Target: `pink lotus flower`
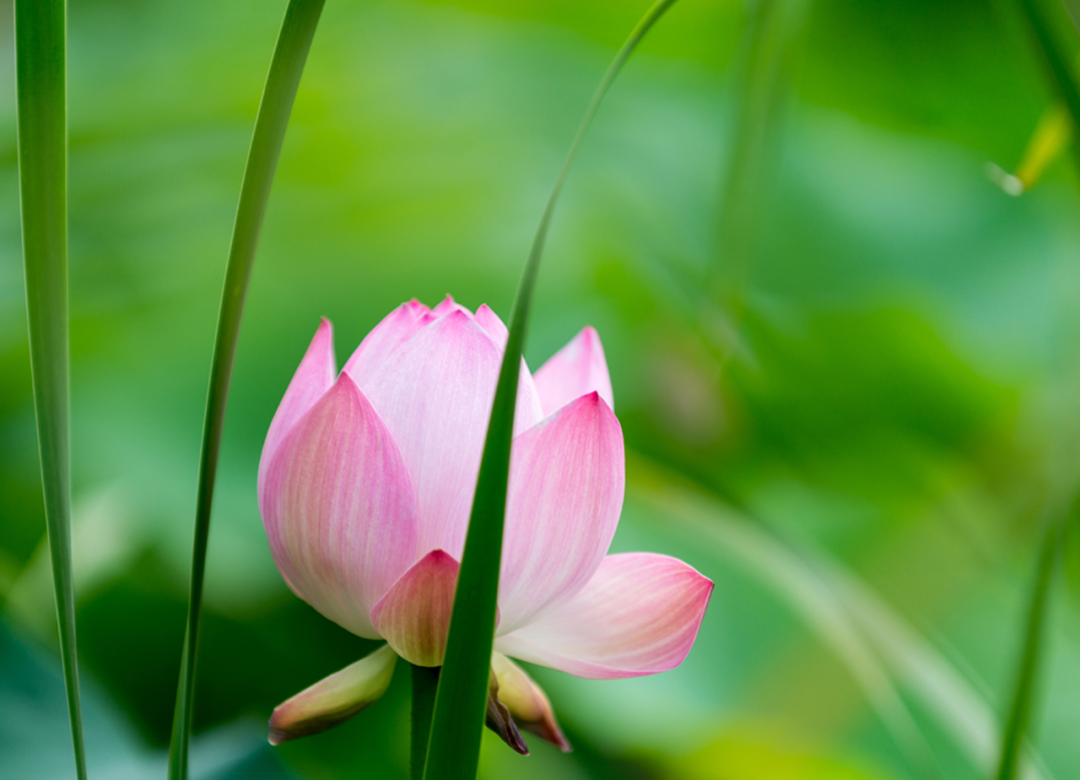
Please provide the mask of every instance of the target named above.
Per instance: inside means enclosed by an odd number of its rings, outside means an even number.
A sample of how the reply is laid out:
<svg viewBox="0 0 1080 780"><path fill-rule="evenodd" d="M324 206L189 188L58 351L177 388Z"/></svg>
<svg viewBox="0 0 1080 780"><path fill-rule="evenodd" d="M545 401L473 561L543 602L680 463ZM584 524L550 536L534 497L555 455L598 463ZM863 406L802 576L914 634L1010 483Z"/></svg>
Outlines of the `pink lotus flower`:
<svg viewBox="0 0 1080 780"><path fill-rule="evenodd" d="M385 639L392 651L379 651L291 699L275 711L276 742L333 725L382 694L397 656L419 666L441 666L457 577L485 435L508 330L486 305L473 313L448 298L432 310L414 300L393 311L366 337L338 374L330 322L323 320L270 425L259 466L258 491L260 508L273 557L289 588L324 615L360 637ZM517 701L515 718L558 744L561 737L543 693L506 655L589 678L618 678L659 673L679 665L694 643L713 585L693 568L675 558L649 553L606 555L620 516L624 493L624 446L603 351L597 332L587 327L532 376L522 361L499 589L495 668L503 702Z"/></svg>

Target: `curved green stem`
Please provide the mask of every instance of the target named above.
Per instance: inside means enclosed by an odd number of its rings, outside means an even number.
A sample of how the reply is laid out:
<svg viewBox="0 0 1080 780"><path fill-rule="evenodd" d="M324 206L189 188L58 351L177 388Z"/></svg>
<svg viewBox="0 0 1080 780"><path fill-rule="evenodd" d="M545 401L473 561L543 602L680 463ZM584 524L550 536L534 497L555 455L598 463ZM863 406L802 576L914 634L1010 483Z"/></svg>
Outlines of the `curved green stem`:
<svg viewBox="0 0 1080 780"><path fill-rule="evenodd" d="M440 667L424 667L412 665L411 751L411 780L422 780L423 776L437 688L440 674Z"/></svg>
<svg viewBox="0 0 1080 780"><path fill-rule="evenodd" d="M30 354L47 527L56 601L61 654L78 779L86 780L86 769L78 670L71 539L70 390L69 363L67 187L66 46L66 0L16 0L15 19L19 174Z"/></svg>
<svg viewBox="0 0 1080 780"><path fill-rule="evenodd" d="M325 0L290 0L281 28L259 108L238 205L218 321L207 400L200 463L188 613L169 757L169 780L186 780L194 694L194 684L203 587L215 477L227 398L245 298L270 191L297 89Z"/></svg>
<svg viewBox="0 0 1080 780"><path fill-rule="evenodd" d="M545 207L520 282L511 317L509 335L499 376L484 448L457 587L443 669L438 688L424 776L425 780L472 780L476 777L482 731L486 712L491 653L493 649L497 596L515 406L520 366L532 296L549 228L566 176L605 94L638 43L676 0L657 0L631 33L602 78L583 117Z"/></svg>
<svg viewBox="0 0 1080 780"><path fill-rule="evenodd" d="M1049 517L1043 530L1036 570L1036 577L1027 612L1025 637L1014 691L1004 733L997 775L998 780L1012 780L1017 776L1024 740L1029 724L1053 578L1062 545L1068 513L1063 511L1060 517Z"/></svg>

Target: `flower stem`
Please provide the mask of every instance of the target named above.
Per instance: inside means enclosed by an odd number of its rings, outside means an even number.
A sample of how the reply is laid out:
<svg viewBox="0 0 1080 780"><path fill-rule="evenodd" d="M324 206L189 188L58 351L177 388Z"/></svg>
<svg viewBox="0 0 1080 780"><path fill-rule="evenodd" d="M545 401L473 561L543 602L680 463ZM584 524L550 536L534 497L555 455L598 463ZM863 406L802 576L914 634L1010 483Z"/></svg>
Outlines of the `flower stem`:
<svg viewBox="0 0 1080 780"><path fill-rule="evenodd" d="M219 314L207 400L199 471L188 614L170 746L168 780L186 780L188 776L188 750L192 725L194 687L202 597L216 471L227 398L246 293L274 175L300 79L325 0L290 0L280 31L257 116L237 210Z"/></svg>
<svg viewBox="0 0 1080 780"><path fill-rule="evenodd" d="M423 776L440 669L442 667L424 667L412 665L412 722L411 745L411 776L413 780L422 780Z"/></svg>

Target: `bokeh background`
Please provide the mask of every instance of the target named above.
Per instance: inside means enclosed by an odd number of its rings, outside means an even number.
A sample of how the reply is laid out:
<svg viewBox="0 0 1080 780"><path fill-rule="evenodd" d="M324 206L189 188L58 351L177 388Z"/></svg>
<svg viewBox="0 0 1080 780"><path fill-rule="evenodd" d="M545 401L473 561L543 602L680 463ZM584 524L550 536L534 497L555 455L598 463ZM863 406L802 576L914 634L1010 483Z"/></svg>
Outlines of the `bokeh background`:
<svg viewBox="0 0 1080 780"><path fill-rule="evenodd" d="M985 778L1012 688L1043 508L1068 500L1080 451L1080 202L1067 156L1051 165L1032 192L1012 198L987 176L988 162L1013 170L1051 97L1013 6L984 0L682 0L657 26L614 87L570 176L541 273L527 356L534 369L587 323L602 333L628 449L628 497L615 547L678 554L717 582L697 646L680 669L653 678L597 683L537 669L576 750L564 756L535 740L528 759L485 737L482 779L633 778L649 780ZM195 769L199 778L404 778L407 772L409 679L401 668L386 697L343 727L271 750L264 725L275 704L371 650L287 592L268 553L254 494L259 451L272 414L321 316L333 319L340 358L401 300L486 302L505 318L544 200L590 94L613 53L648 5L642 0L328 0L298 96L256 261L231 392L213 522L197 695ZM246 149L285 0L70 0L71 276L76 586L91 776L124 779L163 777L184 620L201 423L220 288ZM0 779L74 777L58 663L29 372L17 195L11 5L0 5ZM1080 550L1071 542L1056 589L1027 778L1080 779Z"/></svg>

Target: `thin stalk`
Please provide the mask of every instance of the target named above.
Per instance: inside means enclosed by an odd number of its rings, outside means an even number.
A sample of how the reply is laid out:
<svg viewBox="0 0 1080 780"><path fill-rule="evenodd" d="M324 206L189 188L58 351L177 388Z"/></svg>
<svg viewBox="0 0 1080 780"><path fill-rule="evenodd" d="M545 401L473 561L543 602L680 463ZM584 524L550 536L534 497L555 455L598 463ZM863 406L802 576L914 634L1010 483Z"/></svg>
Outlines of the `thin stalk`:
<svg viewBox="0 0 1080 780"><path fill-rule="evenodd" d="M1064 531L1069 513L1061 512L1059 517L1049 516L1044 525L1036 569L1036 577L1028 607L1023 647L1014 691L1004 733L997 775L998 780L1013 780L1017 775L1024 739L1030 721L1033 698L1039 665L1053 578L1063 541Z"/></svg>
<svg viewBox="0 0 1080 780"><path fill-rule="evenodd" d="M214 486L225 410L244 303L262 225L290 114L311 44L325 0L290 0L283 20L258 111L238 205L219 314L206 407L199 471L189 606L169 756L169 780L186 780L188 772L188 753L192 723L194 687L204 577Z"/></svg>
<svg viewBox="0 0 1080 780"><path fill-rule="evenodd" d="M78 673L71 533L70 398L68 288L66 64L66 0L16 0L15 25L20 196L31 367L44 496L47 535L50 547L62 662L78 779L87 778Z"/></svg>
<svg viewBox="0 0 1080 780"><path fill-rule="evenodd" d="M545 207L518 288L486 438L454 602L443 670L439 682L424 775L425 780L475 780L487 703L491 653L493 649L498 586L517 386L534 286L552 217L571 165L605 94L637 45L676 0L656 0L636 26L605 73L586 110Z"/></svg>
<svg viewBox="0 0 1080 780"><path fill-rule="evenodd" d="M1026 627L1016 684L1004 733L997 776L998 780L1011 780L1016 776L1022 745L1029 725L1033 694L1041 652L1047 611L1057 559L1070 513L1062 509L1051 509L1044 527L1036 569L1036 579L1028 609ZM1046 76L1063 103L1070 118L1074 137L1080 138L1080 90L1068 57L1053 29L1041 0L1016 0L1042 62ZM1073 143L1073 159L1080 174L1080 145Z"/></svg>
<svg viewBox="0 0 1080 780"><path fill-rule="evenodd" d="M412 665L411 762L411 780L423 780L424 769L439 677L440 667L424 667Z"/></svg>

